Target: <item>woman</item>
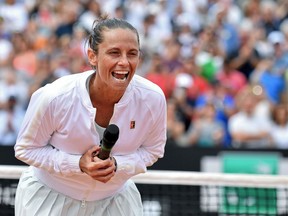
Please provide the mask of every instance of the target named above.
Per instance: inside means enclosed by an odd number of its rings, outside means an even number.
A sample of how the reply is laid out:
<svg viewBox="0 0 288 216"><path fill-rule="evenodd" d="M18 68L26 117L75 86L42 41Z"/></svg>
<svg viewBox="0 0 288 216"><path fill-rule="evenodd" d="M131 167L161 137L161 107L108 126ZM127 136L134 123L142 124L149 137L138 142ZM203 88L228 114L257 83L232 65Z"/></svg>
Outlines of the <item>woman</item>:
<svg viewBox="0 0 288 216"><path fill-rule="evenodd" d="M20 132L15 147L15 156L31 166L20 179L16 194L15 207L15 215L42 215L70 215L92 216L114 215L137 216L142 215L141 197L134 183L128 179L137 174L142 173L159 158L163 157L166 140L166 103L164 95L158 86L141 77L134 75L139 61L140 51L139 36L137 30L124 20L103 18L94 24L92 33L89 37L88 60L94 70L73 75L65 76L37 90L32 97ZM112 150L110 158L102 160L97 157L100 149L99 145L105 129L110 124L116 124L120 130L119 138Z"/></svg>
<svg viewBox="0 0 288 216"><path fill-rule="evenodd" d="M271 133L272 140L272 144L273 142L275 148L282 149L287 149L288 147L288 111L287 104L276 104L273 108L271 112L272 121L270 133Z"/></svg>

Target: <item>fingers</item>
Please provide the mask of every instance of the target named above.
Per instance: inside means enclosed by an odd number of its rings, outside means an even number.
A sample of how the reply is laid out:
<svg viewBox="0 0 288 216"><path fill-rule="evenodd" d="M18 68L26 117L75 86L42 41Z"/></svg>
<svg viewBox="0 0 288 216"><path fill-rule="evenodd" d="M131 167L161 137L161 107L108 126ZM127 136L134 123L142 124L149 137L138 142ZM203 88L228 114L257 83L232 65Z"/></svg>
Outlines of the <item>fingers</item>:
<svg viewBox="0 0 288 216"><path fill-rule="evenodd" d="M104 161L99 159L96 163L95 161L94 164L91 168L90 176L94 179L102 182L105 183L111 179L115 174L114 169L113 162L109 159L104 160Z"/></svg>
<svg viewBox="0 0 288 216"><path fill-rule="evenodd" d="M107 167L108 166L95 170L96 171L92 171L90 176L94 179L102 182L105 183L111 179L115 174L113 165L110 165Z"/></svg>
<svg viewBox="0 0 288 216"><path fill-rule="evenodd" d="M88 175L95 180L105 183L109 181L115 174L115 166L114 162L111 158L105 159L107 160L102 160L96 156L100 149L100 147L99 146L95 146L87 151L81 158L79 163L80 169Z"/></svg>
<svg viewBox="0 0 288 216"><path fill-rule="evenodd" d="M93 146L92 148L87 151L87 152L92 158L98 154L101 148L100 146Z"/></svg>

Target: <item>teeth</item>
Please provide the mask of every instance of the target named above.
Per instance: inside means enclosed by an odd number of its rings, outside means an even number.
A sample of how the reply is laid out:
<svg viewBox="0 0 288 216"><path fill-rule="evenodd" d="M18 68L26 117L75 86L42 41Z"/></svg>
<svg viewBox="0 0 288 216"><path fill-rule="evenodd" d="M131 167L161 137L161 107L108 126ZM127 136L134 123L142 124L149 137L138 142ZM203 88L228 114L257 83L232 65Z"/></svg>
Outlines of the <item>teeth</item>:
<svg viewBox="0 0 288 216"><path fill-rule="evenodd" d="M128 74L128 71L116 71L113 73L118 74Z"/></svg>
<svg viewBox="0 0 288 216"><path fill-rule="evenodd" d="M119 80L126 80L129 72L127 71L114 71L112 74L114 78L118 79Z"/></svg>

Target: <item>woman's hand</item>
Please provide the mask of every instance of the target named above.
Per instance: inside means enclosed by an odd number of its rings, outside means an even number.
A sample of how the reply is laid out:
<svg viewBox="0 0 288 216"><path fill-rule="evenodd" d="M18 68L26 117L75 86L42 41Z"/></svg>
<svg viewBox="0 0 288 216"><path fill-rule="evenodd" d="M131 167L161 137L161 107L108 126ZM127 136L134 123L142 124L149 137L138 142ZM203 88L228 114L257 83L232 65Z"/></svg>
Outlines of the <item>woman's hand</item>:
<svg viewBox="0 0 288 216"><path fill-rule="evenodd" d="M102 160L96 156L99 152L101 148L100 146L94 146L81 156L79 164L80 168L80 169L95 180L105 183L109 181L115 174L115 166L113 158L111 157L107 159L103 160Z"/></svg>

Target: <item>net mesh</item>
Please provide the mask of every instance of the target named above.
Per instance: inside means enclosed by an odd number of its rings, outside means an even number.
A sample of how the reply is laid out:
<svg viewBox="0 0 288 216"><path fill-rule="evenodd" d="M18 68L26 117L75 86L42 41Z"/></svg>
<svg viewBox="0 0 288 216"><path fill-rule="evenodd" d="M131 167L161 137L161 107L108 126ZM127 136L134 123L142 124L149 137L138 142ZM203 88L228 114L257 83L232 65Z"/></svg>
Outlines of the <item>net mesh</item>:
<svg viewBox="0 0 288 216"><path fill-rule="evenodd" d="M272 175L232 174L190 172L168 171L157 171L151 170L146 173L138 175L133 178L141 194L144 210L144 216L157 216L214 215L283 215L288 215L288 176ZM18 180L25 166L0 166L0 215L14 215L14 206L15 196Z"/></svg>

